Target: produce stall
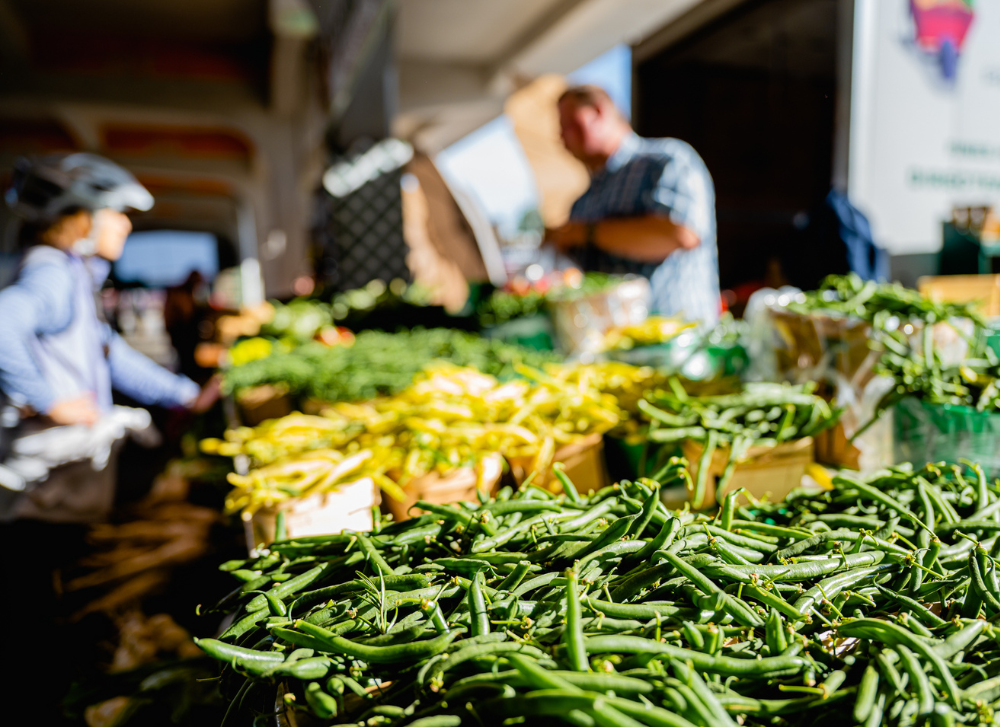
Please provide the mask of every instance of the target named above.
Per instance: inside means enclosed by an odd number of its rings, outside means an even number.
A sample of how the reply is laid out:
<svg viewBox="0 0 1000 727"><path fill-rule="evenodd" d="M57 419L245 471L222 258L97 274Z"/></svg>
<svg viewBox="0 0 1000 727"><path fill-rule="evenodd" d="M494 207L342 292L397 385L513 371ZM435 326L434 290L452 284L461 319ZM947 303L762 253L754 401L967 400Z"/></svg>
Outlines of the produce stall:
<svg viewBox="0 0 1000 727"><path fill-rule="evenodd" d="M178 545L177 561L241 549L213 578L174 585L199 604L196 628L184 623L204 656L170 678L192 686L186 698L230 724L359 725L591 724L711 727L846 719L865 726L980 723L1000 700L992 622L1000 613L996 558L1000 552L999 442L989 425L953 423L998 417L1000 361L982 321L964 305L928 301L911 291L840 278L769 312L771 381L742 380L760 369L751 327L728 318L711 331L655 316L586 335L601 344L574 357L458 327L347 328L329 300L275 304L257 327L228 342L223 379L231 402L225 428L202 438L185 471L215 472L216 519L194 513L228 533L227 548ZM889 427L888 467L867 473L821 464L832 436L860 438L876 427ZM95 530L94 543L124 538L122 559L104 557L113 570L78 576L71 588L108 581L143 557L124 530ZM146 681L88 709L128 724L128 708L169 697ZM857 391L879 392L849 436L844 423ZM378 308L371 289L339 299ZM152 589L168 577L157 570L133 588ZM185 665L192 653L185 634L175 652ZM193 688L195 679L214 679L211 692ZM129 593L118 589L106 597L120 603ZM552 304L545 295L528 319ZM164 535L183 529L164 522Z"/></svg>

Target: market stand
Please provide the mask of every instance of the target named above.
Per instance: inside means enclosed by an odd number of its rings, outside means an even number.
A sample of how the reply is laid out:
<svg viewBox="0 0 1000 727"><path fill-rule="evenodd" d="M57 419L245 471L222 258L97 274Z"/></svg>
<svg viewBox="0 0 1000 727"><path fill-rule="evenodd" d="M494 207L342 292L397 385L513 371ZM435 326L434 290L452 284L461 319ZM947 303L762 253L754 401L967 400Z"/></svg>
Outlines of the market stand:
<svg viewBox="0 0 1000 727"><path fill-rule="evenodd" d="M951 436L950 465L903 464L871 474L830 470L815 465L813 440L835 427L843 405L834 392L783 383L736 383L730 370L697 382L665 355L644 368L612 360L525 363L529 350L486 346L480 366L496 366L495 377L469 366L470 348L457 355L461 365L438 363L401 372L367 401L319 401L316 390L289 385L291 406L309 404L311 414L291 413L204 443L205 451L234 463L226 510L247 524L250 553L222 565L233 591L219 603L201 608L207 630L198 645L225 665L219 686L232 720L272 719L288 724L361 723L439 725L505 718L540 721L559 713L577 723L705 725L816 721L850 714L859 725L978 719L995 699L991 618L1000 613L995 564L1000 491L978 463L963 463L963 436ZM965 308L934 304L892 286L862 287L866 301L821 294L803 299L824 302L792 314L868 326L871 377L890 377L874 413L889 417L905 401L925 407L964 407L988 418L995 407L986 327ZM290 360L316 363L323 324L297 344L272 335L268 354L239 366L288 372ZM632 447L631 473L609 475L597 444ZM626 351L669 346L689 329L677 325L653 341L633 329ZM954 363L930 330L957 330L968 354ZM890 353L910 362L929 361L920 377L896 375ZM591 455L575 467L562 467L575 447ZM370 498L348 509L343 501L364 490ZM830 289L846 290L856 283L832 280ZM324 355L349 360L334 344ZM621 342L623 328L604 339Z"/></svg>

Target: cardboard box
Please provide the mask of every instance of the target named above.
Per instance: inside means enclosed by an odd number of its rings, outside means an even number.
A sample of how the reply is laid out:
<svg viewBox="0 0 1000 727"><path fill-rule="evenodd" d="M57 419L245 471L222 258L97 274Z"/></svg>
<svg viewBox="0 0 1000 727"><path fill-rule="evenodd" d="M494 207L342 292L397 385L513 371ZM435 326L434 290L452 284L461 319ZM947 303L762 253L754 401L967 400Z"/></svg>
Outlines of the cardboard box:
<svg viewBox="0 0 1000 727"><path fill-rule="evenodd" d="M807 468L814 460L814 441L807 437L792 442L782 443L772 447L763 446L751 447L743 461L738 463L724 492L716 493L716 484L724 469L729 457L729 447L716 449L710 462L703 508L711 507L723 498L727 492L743 487L755 498L773 502L781 500L792 490L800 485ZM699 460L704 449L702 443L688 439L681 448L690 465L689 470L693 482L697 481Z"/></svg>
<svg viewBox="0 0 1000 727"><path fill-rule="evenodd" d="M562 462L566 474L573 483L579 493L584 494L611 485L604 458L603 434L592 434L557 450L553 458L553 463ZM534 467L534 458L509 458L508 463L517 485L523 483ZM561 485L550 470L541 473L533 480L533 484L550 489L555 492L561 492Z"/></svg>
<svg viewBox="0 0 1000 727"><path fill-rule="evenodd" d="M444 475L434 472L412 480L403 487L406 497L402 502L389 497L384 499L384 509L388 511L397 523L412 518L410 510L416 502L421 500L436 504L449 504L455 502L469 502L478 503L476 470L470 467L454 469ZM486 493L492 495L497 487L503 470L503 459L498 455L489 456L483 463L484 473L483 483Z"/></svg>
<svg viewBox="0 0 1000 727"><path fill-rule="evenodd" d="M276 518L279 509L285 512L286 531L289 538L339 533L344 530L369 531L374 527L372 508L379 505L381 498L380 490L371 478L363 478L352 483L343 485L336 490L289 501L278 507L260 510L248 521L244 521L247 545L250 550L268 545L274 541Z"/></svg>
<svg viewBox="0 0 1000 727"><path fill-rule="evenodd" d="M977 311L985 317L994 317L1000 315L1000 275L948 275L944 276L924 276L919 278L917 282L919 292L934 302L975 303Z"/></svg>
<svg viewBox="0 0 1000 727"><path fill-rule="evenodd" d="M292 398L288 392L287 386L279 385L262 385L241 391L236 397L237 411L241 423L247 426L255 426L267 420L279 418L292 414L294 407Z"/></svg>

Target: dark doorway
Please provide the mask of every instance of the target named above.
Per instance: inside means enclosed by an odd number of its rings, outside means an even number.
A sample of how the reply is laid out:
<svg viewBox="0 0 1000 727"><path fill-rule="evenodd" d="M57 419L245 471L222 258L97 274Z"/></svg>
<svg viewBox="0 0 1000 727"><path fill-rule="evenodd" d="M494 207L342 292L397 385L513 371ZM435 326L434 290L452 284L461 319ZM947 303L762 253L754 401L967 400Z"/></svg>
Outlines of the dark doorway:
<svg viewBox="0 0 1000 727"><path fill-rule="evenodd" d="M693 145L706 162L716 185L720 274L722 287L731 288L753 281L779 282L776 262L806 217L805 212L819 203L831 188L836 74L837 0L751 0L689 37L636 65L635 74L634 124L641 136L681 138Z"/></svg>

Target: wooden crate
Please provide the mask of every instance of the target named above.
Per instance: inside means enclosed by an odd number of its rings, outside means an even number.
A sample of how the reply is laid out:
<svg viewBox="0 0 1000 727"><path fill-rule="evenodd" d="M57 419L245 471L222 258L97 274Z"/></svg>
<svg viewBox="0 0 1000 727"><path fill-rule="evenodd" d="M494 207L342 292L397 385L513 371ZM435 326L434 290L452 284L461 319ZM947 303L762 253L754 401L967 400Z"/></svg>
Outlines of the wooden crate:
<svg viewBox="0 0 1000 727"><path fill-rule="evenodd" d="M335 491L321 493L304 498L292 500L278 507L258 511L249 521L243 521L248 549L252 550L269 544L274 541L276 517L279 510L284 511L287 537L299 537L337 533L344 530L369 531L374 527L372 508L378 506L381 499L380 490L371 478L364 478L342 486Z"/></svg>
<svg viewBox="0 0 1000 727"><path fill-rule="evenodd" d="M294 409L293 401L286 386L265 384L241 391L235 398L237 407L237 412L240 422L247 426L255 426L266 420L280 418L292 413Z"/></svg>
<svg viewBox="0 0 1000 727"><path fill-rule="evenodd" d="M781 500L793 489L800 485L807 468L814 460L814 442L809 436L792 442L782 443L772 447L760 446L750 448L744 460L737 465L724 493L716 493L716 484L724 469L729 457L728 447L716 449L710 462L703 507L710 507L722 499L726 493L742 487L756 499L766 498L772 502ZM688 439L682 446L684 456L689 462L692 481L697 481L699 460L703 451L702 443Z"/></svg>
<svg viewBox="0 0 1000 727"><path fill-rule="evenodd" d="M580 493L588 493L608 486L610 482L604 457L603 434L592 434L557 450L553 458L553 463L562 463L566 474ZM508 463L517 485L523 483L534 467L534 458L508 458ZM556 492L561 492L561 485L550 470L540 473L532 483Z"/></svg>
<svg viewBox="0 0 1000 727"><path fill-rule="evenodd" d="M976 310L985 317L994 317L1000 315L1000 275L949 275L947 276L924 276L917 279L918 289L921 294L936 302L967 303L976 303Z"/></svg>
<svg viewBox="0 0 1000 727"><path fill-rule="evenodd" d="M475 469L468 467L462 467L443 474L433 472L413 480L406 484L403 489L407 497L401 501L388 497L383 500L383 508L391 514L397 523L411 518L410 509L420 500L436 504L449 504L455 502L478 502L477 491L477 475ZM483 463L484 473L483 482L485 491L491 495L495 492L503 471L503 460L498 454L487 458Z"/></svg>
<svg viewBox="0 0 1000 727"><path fill-rule="evenodd" d="M843 420L815 436L815 458L817 462L834 467L857 470L863 473L870 473L890 466L894 463L893 454L893 436L892 411L884 413L859 436L853 441L847 436Z"/></svg>

